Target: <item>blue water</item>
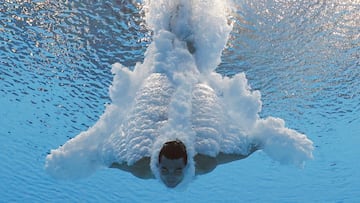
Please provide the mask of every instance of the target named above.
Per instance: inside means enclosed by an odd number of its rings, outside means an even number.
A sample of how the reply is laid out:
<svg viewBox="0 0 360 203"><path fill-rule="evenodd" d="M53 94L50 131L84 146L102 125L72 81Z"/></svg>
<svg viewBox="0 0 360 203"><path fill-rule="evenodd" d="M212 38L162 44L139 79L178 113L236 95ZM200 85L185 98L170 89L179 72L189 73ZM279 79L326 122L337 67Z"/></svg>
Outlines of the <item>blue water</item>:
<svg viewBox="0 0 360 203"><path fill-rule="evenodd" d="M147 30L140 10L141 4L129 1L28 1L2 1L0 7L0 202L147 202L151 201L172 202L360 202L360 163L358 159L360 152L360 99L360 1L319 1L315 2L299 1L243 1L237 0L234 5L238 11L232 15L235 25L227 46L222 55L222 62L217 70L225 76L244 71L252 88L261 91L263 106L261 117L272 116L283 118L289 127L306 134L315 144L314 160L307 163L304 169L275 162L263 153L258 152L246 159L221 166L209 174L197 177L184 192L168 190L156 180L141 180L119 170L103 169L85 179L70 181L55 180L44 172L45 157L49 152L94 124L105 109L105 104L109 103L108 88L112 80L111 65L117 61L130 68L143 60L145 51L151 40L151 31Z"/></svg>

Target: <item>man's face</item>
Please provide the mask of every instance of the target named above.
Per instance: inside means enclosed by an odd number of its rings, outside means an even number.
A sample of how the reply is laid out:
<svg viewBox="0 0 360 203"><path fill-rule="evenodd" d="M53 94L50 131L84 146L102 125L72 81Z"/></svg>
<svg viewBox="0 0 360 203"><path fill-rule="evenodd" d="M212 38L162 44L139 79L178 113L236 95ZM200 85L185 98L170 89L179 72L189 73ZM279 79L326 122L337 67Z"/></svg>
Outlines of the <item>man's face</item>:
<svg viewBox="0 0 360 203"><path fill-rule="evenodd" d="M184 170L185 166L183 158L175 159L169 159L164 156L161 156L160 162L158 166L160 171L160 177L161 179L167 187L172 188L176 187L183 179L184 175Z"/></svg>

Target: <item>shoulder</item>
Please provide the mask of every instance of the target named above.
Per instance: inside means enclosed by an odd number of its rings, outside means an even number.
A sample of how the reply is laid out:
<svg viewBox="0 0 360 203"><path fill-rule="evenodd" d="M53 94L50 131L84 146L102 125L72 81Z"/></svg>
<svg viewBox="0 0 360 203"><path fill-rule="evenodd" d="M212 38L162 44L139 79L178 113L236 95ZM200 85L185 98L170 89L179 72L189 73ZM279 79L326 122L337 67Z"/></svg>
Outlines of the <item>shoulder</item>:
<svg viewBox="0 0 360 203"><path fill-rule="evenodd" d="M116 163L116 162L111 164L110 168L115 168L132 173L135 176L142 179L150 179L155 178L150 168L150 159L149 157L145 157L136 162L132 165L127 165L127 163Z"/></svg>
<svg viewBox="0 0 360 203"><path fill-rule="evenodd" d="M217 162L215 157L211 157L206 155L201 154L197 154L194 158L195 164L195 171L196 175L200 175L208 173L215 169L217 165Z"/></svg>
<svg viewBox="0 0 360 203"><path fill-rule="evenodd" d="M244 154L228 154L221 152L216 156L216 159L218 164L222 164L238 160L246 158L256 151L262 148L259 145L253 144L249 146L249 150L247 154L243 155Z"/></svg>
<svg viewBox="0 0 360 203"><path fill-rule="evenodd" d="M246 158L249 155L233 154L228 154L220 152L217 156L216 159L218 164L223 164L238 160Z"/></svg>
<svg viewBox="0 0 360 203"><path fill-rule="evenodd" d="M207 155L199 154L198 154L194 157L195 163L196 175L200 175L208 173L214 170L217 166L218 165L228 163L234 161L243 159L247 157L252 153L255 151L256 150L252 151L248 155L234 154L228 154L220 152L216 157L212 157Z"/></svg>

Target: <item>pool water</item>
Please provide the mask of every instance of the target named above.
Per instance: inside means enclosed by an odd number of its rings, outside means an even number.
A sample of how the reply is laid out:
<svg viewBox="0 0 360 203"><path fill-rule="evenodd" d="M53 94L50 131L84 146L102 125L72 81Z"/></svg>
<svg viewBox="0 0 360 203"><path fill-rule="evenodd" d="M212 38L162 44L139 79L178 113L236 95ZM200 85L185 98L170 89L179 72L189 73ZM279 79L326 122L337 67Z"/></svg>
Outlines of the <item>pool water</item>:
<svg viewBox="0 0 360 203"><path fill-rule="evenodd" d="M54 179L44 171L45 158L49 152L94 124L110 102L108 90L112 80L111 65L118 62L130 68L143 61L145 51L152 39L152 32L146 28L140 1L18 1L4 0L0 6L0 202L147 202L151 201L172 202L360 202L360 164L358 160L360 149L357 145L360 141L360 26L360 1L283 1L279 0L261 1L234 0L231 18L235 23L227 45L222 53L222 62L217 69L220 74L231 76L240 72L244 72L252 89L260 91L262 96L262 117L273 116L283 118L289 127L305 134L315 143L314 160L308 161L303 169L290 165L279 164L260 151L243 160L220 166L210 173L196 178L185 191L169 190L156 180L142 180L119 170L103 169L84 179L67 181Z"/></svg>

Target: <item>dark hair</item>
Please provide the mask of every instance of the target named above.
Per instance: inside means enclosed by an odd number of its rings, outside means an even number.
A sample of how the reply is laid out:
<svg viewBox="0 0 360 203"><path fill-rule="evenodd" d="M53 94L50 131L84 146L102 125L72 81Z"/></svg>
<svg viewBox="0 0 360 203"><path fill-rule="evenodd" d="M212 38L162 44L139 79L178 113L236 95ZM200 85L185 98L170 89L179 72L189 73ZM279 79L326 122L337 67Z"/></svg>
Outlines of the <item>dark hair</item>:
<svg viewBox="0 0 360 203"><path fill-rule="evenodd" d="M174 141L170 141L165 143L162 148L159 154L158 161L161 162L161 157L163 154L166 158L171 159L176 159L183 158L184 163L186 166L187 162L187 154L185 145L180 140L176 140Z"/></svg>

